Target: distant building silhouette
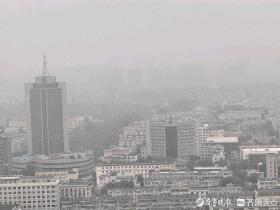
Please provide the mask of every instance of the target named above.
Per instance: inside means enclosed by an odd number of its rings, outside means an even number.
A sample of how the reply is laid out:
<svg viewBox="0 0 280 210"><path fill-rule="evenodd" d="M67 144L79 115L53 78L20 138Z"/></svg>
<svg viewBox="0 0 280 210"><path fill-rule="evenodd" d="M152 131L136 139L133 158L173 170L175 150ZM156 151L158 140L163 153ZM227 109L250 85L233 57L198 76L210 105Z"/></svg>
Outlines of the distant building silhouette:
<svg viewBox="0 0 280 210"><path fill-rule="evenodd" d="M11 162L11 143L9 139L0 133L0 175L7 175L9 172L9 166Z"/></svg>
<svg viewBox="0 0 280 210"><path fill-rule="evenodd" d="M46 155L68 151L68 135L66 125L66 84L61 82L57 82L55 76L50 76L47 71L46 56L44 55L43 75L35 78L35 82L26 84L25 88L26 94L27 111L28 115L29 135L29 139L28 150L29 154L46 154Z"/></svg>

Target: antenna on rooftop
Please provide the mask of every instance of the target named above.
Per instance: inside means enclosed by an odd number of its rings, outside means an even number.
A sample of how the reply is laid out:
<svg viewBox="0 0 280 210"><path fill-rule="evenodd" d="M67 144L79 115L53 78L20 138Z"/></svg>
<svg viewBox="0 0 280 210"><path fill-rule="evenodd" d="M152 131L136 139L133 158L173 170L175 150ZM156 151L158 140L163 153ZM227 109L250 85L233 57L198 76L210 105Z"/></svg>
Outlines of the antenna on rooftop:
<svg viewBox="0 0 280 210"><path fill-rule="evenodd" d="M46 54L44 51L43 60L43 70L42 74L43 76L47 76L48 75L47 64Z"/></svg>

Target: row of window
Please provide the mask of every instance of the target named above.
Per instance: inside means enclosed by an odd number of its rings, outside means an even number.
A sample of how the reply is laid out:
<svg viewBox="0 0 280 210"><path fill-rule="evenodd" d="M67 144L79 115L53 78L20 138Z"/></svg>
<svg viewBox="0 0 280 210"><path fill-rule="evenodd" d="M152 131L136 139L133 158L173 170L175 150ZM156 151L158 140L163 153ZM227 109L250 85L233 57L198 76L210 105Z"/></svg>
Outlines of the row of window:
<svg viewBox="0 0 280 210"><path fill-rule="evenodd" d="M57 192L53 190L51 191L29 191L25 192L27 191L22 192L20 191L18 192L14 191L4 192L0 191L0 196L2 194L6 195L4 194L31 194L38 193L42 194L49 193L53 193Z"/></svg>
<svg viewBox="0 0 280 210"><path fill-rule="evenodd" d="M79 197L83 196L84 197L88 195L85 193L76 193L74 194L78 197L79 195ZM74 195L72 194L64 193L64 196L68 197Z"/></svg>
<svg viewBox="0 0 280 210"><path fill-rule="evenodd" d="M31 186L33 187L29 186L25 187L27 186L19 186L17 187L0 187L0 190L6 190L17 189L21 190L19 189L42 189L47 188L45 189L54 188L57 186Z"/></svg>
<svg viewBox="0 0 280 210"><path fill-rule="evenodd" d="M48 180L50 179L46 180L44 179L42 180L20 180L20 182L17 180L12 181L14 180L2 181L1 180L0 184L11 184L26 183L43 183L48 182L48 183L54 180Z"/></svg>
<svg viewBox="0 0 280 210"><path fill-rule="evenodd" d="M49 207L47 208L53 207L54 208L58 206L54 204L55 205L43 205L33 206L27 205L29 206L25 205L20 206L24 209L33 209L34 207L37 208L44 208Z"/></svg>
<svg viewBox="0 0 280 210"><path fill-rule="evenodd" d="M28 203L34 203L32 204L41 203L52 203L50 202L54 203L57 201L55 200L50 200L46 202L44 199L42 202L40 200L36 201L33 200L33 202L31 201L23 201L23 204Z"/></svg>
<svg viewBox="0 0 280 210"><path fill-rule="evenodd" d="M136 165L134 166L108 166L102 167L103 171L105 168L105 170L110 169L128 169L132 168L133 169L137 169L141 168L141 169L145 168L149 168L150 169L162 167L166 168L166 167L170 168L173 166L169 165L160 166L156 165L143 165L145 166L141 165L141 166Z"/></svg>

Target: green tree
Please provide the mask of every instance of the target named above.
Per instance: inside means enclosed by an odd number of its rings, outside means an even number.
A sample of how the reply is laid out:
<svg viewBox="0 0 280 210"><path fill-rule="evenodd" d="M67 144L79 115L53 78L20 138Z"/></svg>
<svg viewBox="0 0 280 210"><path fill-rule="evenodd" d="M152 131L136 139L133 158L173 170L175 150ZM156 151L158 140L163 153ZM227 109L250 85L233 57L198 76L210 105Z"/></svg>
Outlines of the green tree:
<svg viewBox="0 0 280 210"><path fill-rule="evenodd" d="M137 183L140 183L140 186L143 187L144 185L144 179L142 175L137 175Z"/></svg>
<svg viewBox="0 0 280 210"><path fill-rule="evenodd" d="M193 170L195 165L195 162L191 160L187 162L186 165L187 169L189 170Z"/></svg>
<svg viewBox="0 0 280 210"><path fill-rule="evenodd" d="M27 165L27 167L21 171L21 174L25 176L35 176L35 168L31 165Z"/></svg>
<svg viewBox="0 0 280 210"><path fill-rule="evenodd" d="M196 162L196 165L199 166L205 167L209 166L213 166L212 160L200 160Z"/></svg>
<svg viewBox="0 0 280 210"><path fill-rule="evenodd" d="M189 159L192 161L196 161L200 160L200 157L195 155L191 155Z"/></svg>
<svg viewBox="0 0 280 210"><path fill-rule="evenodd" d="M256 175L252 175L247 177L247 181L255 184L258 182L258 176Z"/></svg>
<svg viewBox="0 0 280 210"><path fill-rule="evenodd" d="M219 184L221 186L226 186L228 184L232 183L233 185L234 181L233 177L228 177L223 179L222 179Z"/></svg>

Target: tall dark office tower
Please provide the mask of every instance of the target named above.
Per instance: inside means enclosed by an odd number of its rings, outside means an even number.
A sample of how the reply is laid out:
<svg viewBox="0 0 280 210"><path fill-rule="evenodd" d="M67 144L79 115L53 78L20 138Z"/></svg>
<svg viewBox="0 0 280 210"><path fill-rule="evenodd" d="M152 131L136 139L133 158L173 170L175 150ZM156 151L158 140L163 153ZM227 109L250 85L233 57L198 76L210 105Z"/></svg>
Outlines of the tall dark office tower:
<svg viewBox="0 0 280 210"><path fill-rule="evenodd" d="M165 130L166 146L166 157L174 158L178 158L178 141L177 130L177 126L169 125L167 126L165 126Z"/></svg>
<svg viewBox="0 0 280 210"><path fill-rule="evenodd" d="M46 155L64 152L68 152L68 137L66 125L66 84L61 82L57 82L55 76L50 76L47 71L46 57L44 54L43 75L35 78L35 82L26 84L25 90L26 92L26 98L29 129L29 139L28 150L29 154L46 154Z"/></svg>

